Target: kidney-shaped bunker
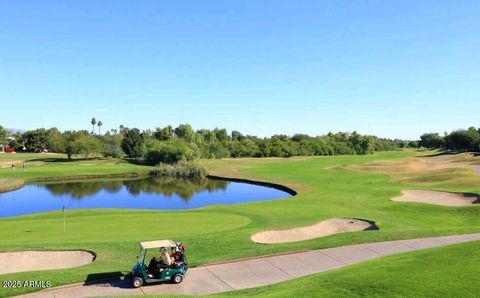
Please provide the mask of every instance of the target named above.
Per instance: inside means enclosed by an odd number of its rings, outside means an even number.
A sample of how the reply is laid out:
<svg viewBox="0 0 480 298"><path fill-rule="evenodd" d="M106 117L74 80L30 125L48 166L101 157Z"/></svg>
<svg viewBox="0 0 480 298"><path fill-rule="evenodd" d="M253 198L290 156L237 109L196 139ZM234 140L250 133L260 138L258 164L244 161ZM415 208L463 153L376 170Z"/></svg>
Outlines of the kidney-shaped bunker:
<svg viewBox="0 0 480 298"><path fill-rule="evenodd" d="M95 259L95 254L91 252L79 250L72 250L70 251L28 251L8 252L0 253L0 275L17 272L35 271L57 269L71 268L81 266L93 262Z"/></svg>

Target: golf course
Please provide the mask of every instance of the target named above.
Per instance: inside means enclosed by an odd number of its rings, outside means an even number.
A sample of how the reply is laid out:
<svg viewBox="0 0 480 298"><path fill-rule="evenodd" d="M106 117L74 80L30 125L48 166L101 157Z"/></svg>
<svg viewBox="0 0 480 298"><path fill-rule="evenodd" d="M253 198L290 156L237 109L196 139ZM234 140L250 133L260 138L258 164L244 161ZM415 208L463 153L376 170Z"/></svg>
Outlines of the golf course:
<svg viewBox="0 0 480 298"><path fill-rule="evenodd" d="M469 153L449 154L438 151L403 150L360 155L278 158L201 159L196 162L205 167L210 175L279 184L295 190L298 194L288 198L228 205L216 205L181 211L114 209L72 209L66 211L67 228L64 232L63 210L26 215L0 218L0 252L76 250L89 251L95 254L95 262L75 268L2 274L0 280L38 280L51 281L53 287L128 272L135 263L139 241L162 239L180 240L186 245L191 267L250 257L394 240L476 233L480 232L480 205L461 206L457 207L422 203L393 201L403 190L426 190L476 194L480 193L480 175L471 167L480 165L480 157ZM426 296L449 293L453 296L470 296L477 290L479 278L475 272L480 256L480 241L390 256L270 286L220 294L230 296L258 295L276 297L319 294L330 296L358 295L399 296L411 295ZM115 177L145 175L151 167L134 164L122 159L93 158L68 160L61 154L19 154L0 154L0 163L7 166L17 162L16 170L6 167L0 169L0 190L6 191L15 189L32 182L71 179L105 179ZM251 238L255 233L271 230L283 230L313 225L332 218L348 218L365 220L374 223L378 229L333 234L302 241L270 244L255 243ZM5 297L28 293L39 288L1 288L0 296Z"/></svg>

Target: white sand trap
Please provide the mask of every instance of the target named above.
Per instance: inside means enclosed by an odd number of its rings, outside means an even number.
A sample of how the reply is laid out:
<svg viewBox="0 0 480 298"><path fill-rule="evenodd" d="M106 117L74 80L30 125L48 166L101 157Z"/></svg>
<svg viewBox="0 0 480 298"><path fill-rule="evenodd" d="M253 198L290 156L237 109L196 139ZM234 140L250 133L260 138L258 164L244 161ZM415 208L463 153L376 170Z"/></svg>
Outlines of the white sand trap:
<svg viewBox="0 0 480 298"><path fill-rule="evenodd" d="M445 206L466 206L471 205L478 202L479 198L477 194L463 193L454 193L437 191L419 190L402 190L402 195L391 199L395 201L406 202L417 202Z"/></svg>
<svg viewBox="0 0 480 298"><path fill-rule="evenodd" d="M34 271L56 269L60 269L76 267L84 265L93 262L95 257L92 253L85 251L20 251L18 252L10 252L0 253L0 275L3 274L18 272Z"/></svg>
<svg viewBox="0 0 480 298"><path fill-rule="evenodd" d="M331 218L310 226L301 227L284 230L273 230L265 231L254 234L251 238L254 242L268 244L295 242L317 238L340 233L360 231L373 229L377 229L375 224L364 220L348 218Z"/></svg>

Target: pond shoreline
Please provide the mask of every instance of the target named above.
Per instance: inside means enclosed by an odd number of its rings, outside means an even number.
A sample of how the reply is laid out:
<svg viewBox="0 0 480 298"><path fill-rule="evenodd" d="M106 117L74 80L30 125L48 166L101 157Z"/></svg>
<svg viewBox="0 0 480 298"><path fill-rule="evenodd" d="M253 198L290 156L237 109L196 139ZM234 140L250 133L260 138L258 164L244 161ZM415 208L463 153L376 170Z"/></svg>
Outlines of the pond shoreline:
<svg viewBox="0 0 480 298"><path fill-rule="evenodd" d="M23 181L19 181L19 182L13 185L1 188L0 189L0 194L9 192L17 190L22 188L25 184L25 182Z"/></svg>
<svg viewBox="0 0 480 298"><path fill-rule="evenodd" d="M56 182L77 180L80 181L97 179L106 178L124 178L147 177L154 177L148 172L133 172L129 173L108 174L98 175L79 175L57 176L41 177L30 179L25 180L15 185L8 187L4 188L0 188L0 193L5 193L13 191L20 189L25 185L30 183L41 182ZM241 178L230 177L213 175L207 174L206 178L228 181L244 183L268 187L277 189L285 192L293 196L297 196L298 192L292 188L286 186L281 184L271 182L256 180Z"/></svg>
<svg viewBox="0 0 480 298"><path fill-rule="evenodd" d="M165 177L158 178L150 175L130 174L119 177L115 175L95 175L82 178L71 176L67 179L60 177L53 179L45 177L41 179L32 179L20 189L1 196L2 200L2 210L0 210L0 217L8 217L54 211L62 208L73 209L92 209L111 208L157 210L182 210L202 208L213 205L227 205L292 197L296 194L295 190L273 183L269 183L239 179L230 179L222 177L210 176L200 179L188 179Z"/></svg>
<svg viewBox="0 0 480 298"><path fill-rule="evenodd" d="M283 191L291 195L291 196L295 196L299 193L297 191L291 188L284 185L279 184L270 182L255 180L240 178L229 177L212 175L208 174L206 178L236 182L245 183L256 185L273 188L276 189Z"/></svg>

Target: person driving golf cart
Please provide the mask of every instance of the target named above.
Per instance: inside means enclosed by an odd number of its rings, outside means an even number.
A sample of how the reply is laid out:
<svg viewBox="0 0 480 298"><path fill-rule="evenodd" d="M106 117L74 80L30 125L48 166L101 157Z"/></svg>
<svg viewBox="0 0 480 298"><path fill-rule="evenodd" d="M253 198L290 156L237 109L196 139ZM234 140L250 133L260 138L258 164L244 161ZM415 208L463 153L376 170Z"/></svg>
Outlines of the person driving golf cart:
<svg viewBox="0 0 480 298"><path fill-rule="evenodd" d="M159 251L161 255L157 258L153 256L147 268L148 277L153 278L153 276L159 272L164 270L164 269L169 267L174 263L174 259L167 253L167 251L166 247L161 247Z"/></svg>
<svg viewBox="0 0 480 298"><path fill-rule="evenodd" d="M188 267L184 253L183 254L184 248L182 244L182 249L178 249L179 253L181 250L181 260L176 261L169 255L168 250L169 249L177 250L177 244L170 240L160 240L156 241L140 242L140 252L137 263L134 266L132 270L132 285L135 287L139 287L146 283L170 281L174 283L181 283L186 274ZM160 255L157 259L154 255L147 267L144 263L147 258L147 250L160 248Z"/></svg>

